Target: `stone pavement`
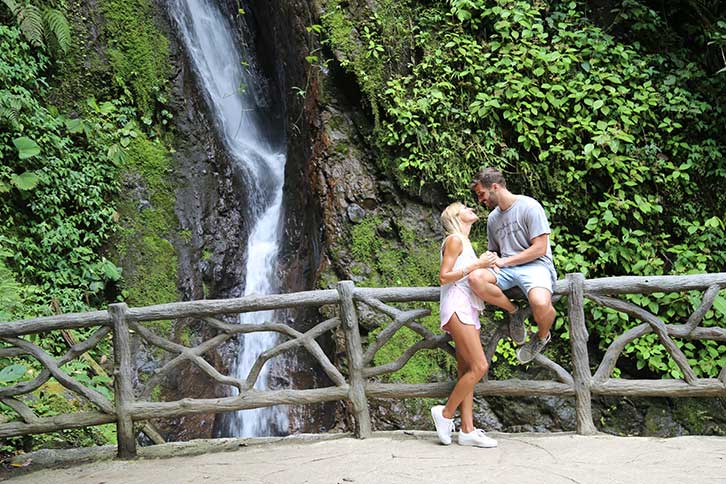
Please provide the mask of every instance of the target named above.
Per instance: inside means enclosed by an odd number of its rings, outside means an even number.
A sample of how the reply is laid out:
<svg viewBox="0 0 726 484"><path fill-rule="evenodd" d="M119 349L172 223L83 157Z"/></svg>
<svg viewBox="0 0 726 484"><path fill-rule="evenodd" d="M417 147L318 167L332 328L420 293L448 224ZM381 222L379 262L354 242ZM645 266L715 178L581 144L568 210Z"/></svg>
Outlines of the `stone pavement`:
<svg viewBox="0 0 726 484"><path fill-rule="evenodd" d="M499 440L499 448L491 449L439 445L434 432L375 432L373 438L360 440L345 436L330 435L259 439L218 439L204 451L204 441L161 445L139 449L145 457L132 461L104 460L58 469L43 469L10 477L11 484L113 484L196 483L294 484L311 483L342 484L455 483L538 484L571 483L594 484L688 484L726 484L726 437L693 436L672 438L620 437L603 434L584 436L566 433L556 434L489 434ZM155 455L169 455L171 448L176 457L151 458ZM43 456L37 453L36 458L39 464ZM234 451L209 452L213 449ZM106 447L106 456L113 452Z"/></svg>

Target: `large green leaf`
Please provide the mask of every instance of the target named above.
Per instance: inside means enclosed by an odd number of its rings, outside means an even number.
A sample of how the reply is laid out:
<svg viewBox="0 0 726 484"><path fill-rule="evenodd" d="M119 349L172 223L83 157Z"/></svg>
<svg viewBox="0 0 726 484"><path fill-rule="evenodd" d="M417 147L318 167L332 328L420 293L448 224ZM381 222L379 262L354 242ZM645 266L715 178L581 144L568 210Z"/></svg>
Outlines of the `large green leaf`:
<svg viewBox="0 0 726 484"><path fill-rule="evenodd" d="M40 148L35 141L27 137L20 137L13 140L13 144L15 145L18 150L20 159L27 159L37 155L41 152Z"/></svg>
<svg viewBox="0 0 726 484"><path fill-rule="evenodd" d="M0 370L0 383L6 384L16 381L26 373L27 369L24 365L15 364L6 367Z"/></svg>
<svg viewBox="0 0 726 484"><path fill-rule="evenodd" d="M72 133L78 133L84 130L84 124L81 118L75 118L73 119L67 119L65 122L66 128Z"/></svg>
<svg viewBox="0 0 726 484"><path fill-rule="evenodd" d="M714 301L713 306L715 308L723 314L726 315L726 299L719 295L719 296L716 297Z"/></svg>
<svg viewBox="0 0 726 484"><path fill-rule="evenodd" d="M11 177L11 181L18 189L23 190L31 190L36 187L40 180L38 176L34 172L30 171L27 171L19 175L14 175Z"/></svg>

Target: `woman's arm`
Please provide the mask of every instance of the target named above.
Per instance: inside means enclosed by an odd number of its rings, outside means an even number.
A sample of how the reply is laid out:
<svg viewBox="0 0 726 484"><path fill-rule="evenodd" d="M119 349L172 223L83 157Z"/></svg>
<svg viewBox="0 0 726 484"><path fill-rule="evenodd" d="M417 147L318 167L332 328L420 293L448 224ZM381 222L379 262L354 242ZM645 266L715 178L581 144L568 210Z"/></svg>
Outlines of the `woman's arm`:
<svg viewBox="0 0 726 484"><path fill-rule="evenodd" d="M483 254L480 259L465 266L461 269L453 270L456 260L463 251L463 241L458 237L454 236L449 238L444 242L443 254L439 276L440 285L444 285L462 279L472 271L478 269L490 267L492 265L494 257L490 257Z"/></svg>

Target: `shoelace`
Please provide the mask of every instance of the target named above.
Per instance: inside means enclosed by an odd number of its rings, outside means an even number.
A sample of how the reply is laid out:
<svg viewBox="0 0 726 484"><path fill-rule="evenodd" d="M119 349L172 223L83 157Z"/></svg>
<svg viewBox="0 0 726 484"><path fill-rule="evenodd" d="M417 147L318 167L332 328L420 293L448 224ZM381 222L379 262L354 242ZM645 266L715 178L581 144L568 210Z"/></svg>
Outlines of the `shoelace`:
<svg viewBox="0 0 726 484"><path fill-rule="evenodd" d="M455 430L455 425L453 421L453 418L450 423L450 426L449 431L454 432Z"/></svg>

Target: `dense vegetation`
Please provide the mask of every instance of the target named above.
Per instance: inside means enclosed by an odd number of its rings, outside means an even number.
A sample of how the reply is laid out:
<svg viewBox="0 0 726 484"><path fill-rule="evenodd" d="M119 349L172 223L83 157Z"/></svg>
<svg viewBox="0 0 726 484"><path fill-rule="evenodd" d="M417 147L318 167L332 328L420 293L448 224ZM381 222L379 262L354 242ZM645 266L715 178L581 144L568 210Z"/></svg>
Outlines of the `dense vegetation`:
<svg viewBox="0 0 726 484"><path fill-rule="evenodd" d="M322 21L326 41L344 69L354 74L376 123L372 138L382 170L396 178L401 186L415 194L438 185L454 198L469 198L468 183L482 165L495 165L506 171L512 189L541 199L552 221L555 262L561 273L582 271L589 277L716 272L726 269L725 206L726 165L723 120L726 113L723 66L724 7L717 2L669 2L659 10L645 2L625 0L600 13L590 10L587 2L564 1L462 0L421 2L382 0L375 11L362 6L345 8L340 0L327 0ZM679 371L650 334L628 348L637 368L679 377ZM682 320L698 302L697 296L686 294L654 298L634 295L630 299L668 320ZM709 342L682 346L698 374L713 377L726 361L726 346ZM589 307L601 348L632 324L625 314ZM725 325L726 300L721 296L704 324Z"/></svg>
<svg viewBox="0 0 726 484"><path fill-rule="evenodd" d="M174 253L166 237L175 225L168 183L170 160L163 139L170 115L164 107L168 74L167 42L152 23L151 2L140 0L135 2L101 1L98 7L105 16L100 45L91 42L85 15L97 15L80 2L51 0L35 4L5 0L0 5L0 238L0 321L101 308L119 298L141 304L176 299ZM101 444L114 439L114 426L44 435L28 439L14 439L0 445L0 451L22 447ZM107 339L89 356L65 365L74 377L111 398L110 378L98 361L104 360L111 350ZM33 410L42 416L71 411L84 406L51 381L34 392ZM0 359L0 385L35 378L41 368L33 358ZM65 353L73 342L87 338L88 331L68 331L51 336L35 336L30 339L55 356ZM131 183L146 194L150 205L140 213L120 187ZM123 280L119 261L135 269L133 257L151 265L164 258L164 271L133 270ZM0 420L15 413L0 404Z"/></svg>

